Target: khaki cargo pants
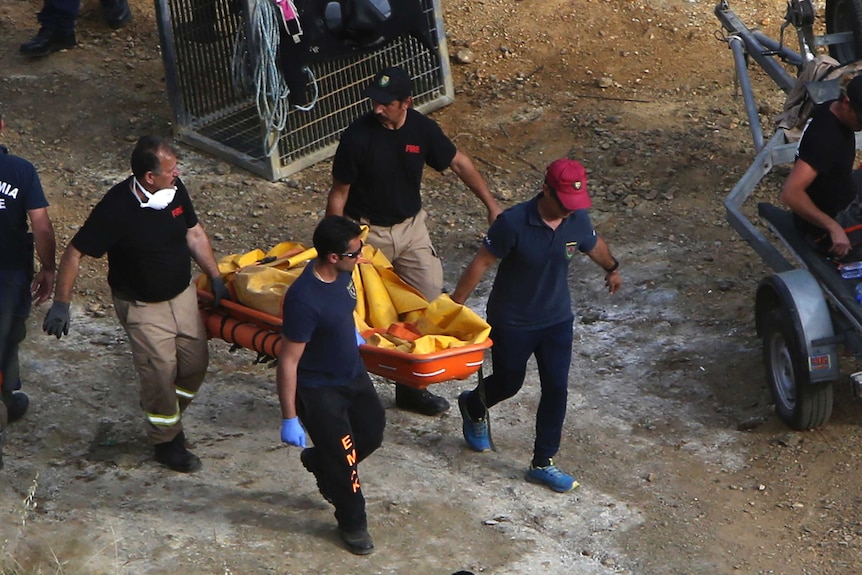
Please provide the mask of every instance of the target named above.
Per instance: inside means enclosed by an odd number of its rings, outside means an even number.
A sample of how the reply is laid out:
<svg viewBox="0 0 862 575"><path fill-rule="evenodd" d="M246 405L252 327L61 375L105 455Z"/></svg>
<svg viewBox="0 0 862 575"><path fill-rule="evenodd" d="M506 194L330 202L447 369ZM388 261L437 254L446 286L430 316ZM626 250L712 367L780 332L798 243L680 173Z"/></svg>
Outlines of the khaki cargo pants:
<svg viewBox="0 0 862 575"><path fill-rule="evenodd" d="M421 292L428 301L435 299L442 292L443 282L443 271L441 262L432 244L426 225L427 213L421 209L417 215L391 227L369 225L370 230L366 242L378 249L390 260L396 273L407 283ZM365 219L359 223L368 224Z"/></svg>
<svg viewBox="0 0 862 575"><path fill-rule="evenodd" d="M171 300L156 303L124 300L114 297L116 313L128 336L140 385L140 403L145 413L148 436L152 443L160 443L172 440L182 429L181 414L190 403L202 384L208 364L208 348L206 332L198 308L196 288L192 285Z"/></svg>

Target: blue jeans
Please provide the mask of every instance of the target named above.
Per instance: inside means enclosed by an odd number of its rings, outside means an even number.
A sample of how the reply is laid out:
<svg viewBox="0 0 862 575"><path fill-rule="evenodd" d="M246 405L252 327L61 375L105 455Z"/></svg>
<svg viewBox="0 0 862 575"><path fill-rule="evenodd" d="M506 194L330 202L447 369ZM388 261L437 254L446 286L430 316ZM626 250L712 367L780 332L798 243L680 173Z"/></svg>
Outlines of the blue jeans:
<svg viewBox="0 0 862 575"><path fill-rule="evenodd" d="M2 387L4 403L11 399L12 391L20 388L20 373L18 357L18 346L26 337L26 320L30 311L32 301L30 291L31 276L29 272L24 270L8 270L0 269L0 372L3 376L3 383ZM5 416L0 423L0 430L5 424Z"/></svg>
<svg viewBox="0 0 862 575"><path fill-rule="evenodd" d="M44 0L42 10L38 13L37 18L41 26L48 30L65 33L70 33L75 31L75 22L80 10L81 0Z"/></svg>
<svg viewBox="0 0 862 575"><path fill-rule="evenodd" d="M536 330L526 330L499 328L492 328L490 336L493 341L492 354L493 373L484 379L484 405L489 408L517 394L524 382L527 362L532 354L536 357L541 388L541 396L536 415L534 458L552 458L559 450L567 405L568 379L573 342L572 319L548 327ZM478 399L479 394L474 391L472 400Z"/></svg>

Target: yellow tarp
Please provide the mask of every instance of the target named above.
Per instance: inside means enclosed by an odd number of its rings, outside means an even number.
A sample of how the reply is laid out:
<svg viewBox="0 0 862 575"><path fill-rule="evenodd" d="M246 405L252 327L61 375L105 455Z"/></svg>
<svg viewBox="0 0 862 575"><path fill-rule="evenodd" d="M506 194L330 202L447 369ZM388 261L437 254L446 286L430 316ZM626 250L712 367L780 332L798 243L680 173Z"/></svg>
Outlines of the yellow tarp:
<svg viewBox="0 0 862 575"><path fill-rule="evenodd" d="M415 289L408 285L393 271L391 263L378 249L366 244L359 263L352 274L357 293L357 303L354 315L357 327L369 344L416 354L425 354L484 341L490 333L490 326L470 309L451 300L448 295L443 294L430 303ZM284 293L299 275L308 261L316 257L316 251L293 242L283 242L268 252L257 249L244 254L234 254L219 261L219 268L226 283L230 284L240 303L277 317L281 316ZM390 327L398 322L412 324L421 335L411 342L385 333Z"/></svg>

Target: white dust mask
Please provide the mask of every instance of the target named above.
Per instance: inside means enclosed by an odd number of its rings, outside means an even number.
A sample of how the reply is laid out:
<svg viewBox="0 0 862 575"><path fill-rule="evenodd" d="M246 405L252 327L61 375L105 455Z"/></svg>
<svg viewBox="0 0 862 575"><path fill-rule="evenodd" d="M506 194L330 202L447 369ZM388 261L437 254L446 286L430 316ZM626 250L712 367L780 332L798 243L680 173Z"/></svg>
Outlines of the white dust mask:
<svg viewBox="0 0 862 575"><path fill-rule="evenodd" d="M140 198L136 195L142 208L148 208L156 210L164 210L173 200L176 193L176 187L166 188L161 189L151 194L140 184L136 178L133 178L136 186L147 198L146 202L140 201Z"/></svg>

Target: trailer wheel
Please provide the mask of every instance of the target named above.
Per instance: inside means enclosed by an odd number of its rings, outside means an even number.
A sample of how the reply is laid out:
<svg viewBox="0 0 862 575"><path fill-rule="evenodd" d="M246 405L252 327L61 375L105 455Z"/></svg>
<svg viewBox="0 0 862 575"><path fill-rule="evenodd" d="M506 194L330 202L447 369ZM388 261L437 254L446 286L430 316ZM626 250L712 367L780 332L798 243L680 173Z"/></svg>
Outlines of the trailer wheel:
<svg viewBox="0 0 862 575"><path fill-rule="evenodd" d="M842 64L846 64L857 60L857 54L862 55L862 0L826 0L826 30L828 34L844 32L852 32L854 36L853 43L834 44L829 46L830 55Z"/></svg>
<svg viewBox="0 0 862 575"><path fill-rule="evenodd" d="M788 313L779 308L769 312L763 327L763 351L766 374L778 416L790 427L797 430L808 430L826 423L831 415L833 400L833 387L831 382L811 384L807 362L807 355Z"/></svg>

